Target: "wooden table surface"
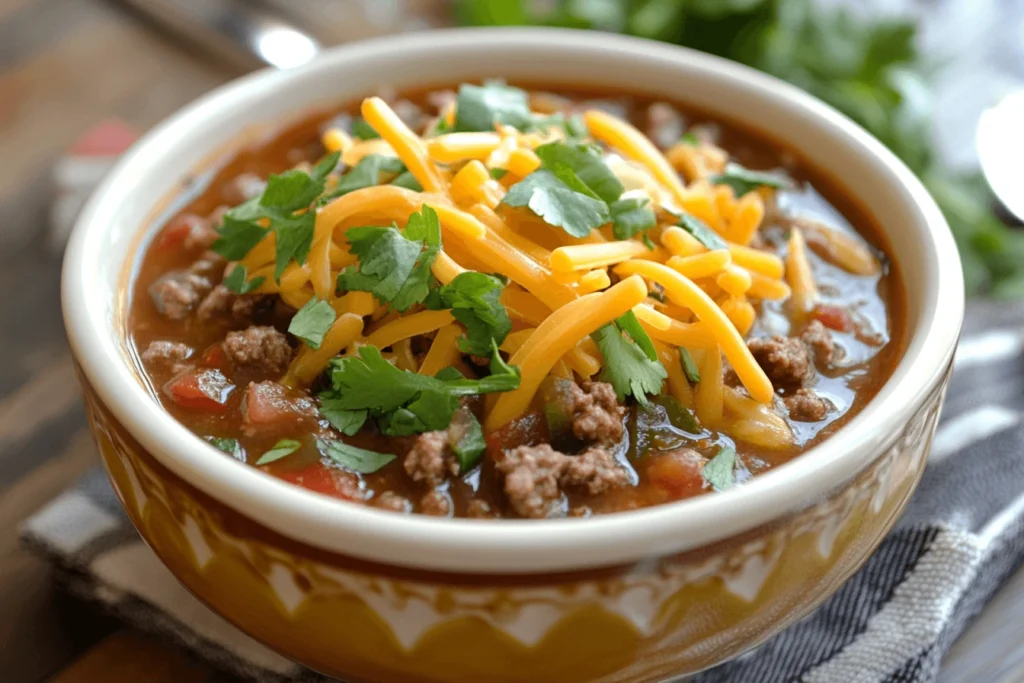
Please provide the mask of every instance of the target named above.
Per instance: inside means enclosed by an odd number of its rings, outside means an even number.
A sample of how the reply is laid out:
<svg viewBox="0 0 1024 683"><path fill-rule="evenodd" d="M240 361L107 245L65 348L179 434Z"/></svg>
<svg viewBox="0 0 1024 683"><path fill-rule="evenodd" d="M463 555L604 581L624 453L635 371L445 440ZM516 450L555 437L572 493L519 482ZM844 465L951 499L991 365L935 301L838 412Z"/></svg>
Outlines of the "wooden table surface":
<svg viewBox="0 0 1024 683"><path fill-rule="evenodd" d="M0 367L0 681L7 683L52 680L60 683L212 681L213 672L172 647L130 631L61 592L44 562L18 546L17 524L76 479L98 459L88 431L59 315L59 251L50 246L48 213L53 193L50 177L53 162L77 137L101 120L114 116L143 131L188 101L241 72L180 45L103 0L0 0L0 292L0 347L4 360ZM1003 662L1004 681L1024 679L1016 651L1021 638L1007 635L1006 623L1024 625L1024 577L1019 575L961 644L945 668L944 683L973 679L987 683L995 679L976 675L993 658Z"/></svg>

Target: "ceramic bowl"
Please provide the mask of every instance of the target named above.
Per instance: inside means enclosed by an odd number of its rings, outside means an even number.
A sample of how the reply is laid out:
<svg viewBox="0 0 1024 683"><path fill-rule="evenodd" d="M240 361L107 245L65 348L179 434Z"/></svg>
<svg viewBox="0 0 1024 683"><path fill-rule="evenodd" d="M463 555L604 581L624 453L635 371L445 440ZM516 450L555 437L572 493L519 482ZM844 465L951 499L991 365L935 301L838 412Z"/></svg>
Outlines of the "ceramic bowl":
<svg viewBox="0 0 1024 683"><path fill-rule="evenodd" d="M191 592L242 630L290 658L347 681L552 681L656 681L706 668L748 649L813 609L857 569L895 521L920 476L937 419L963 314L962 276L956 247L938 208L912 173L876 140L839 113L790 85L716 57L661 44L597 33L505 29L444 31L398 36L336 48L300 69L259 72L219 88L159 125L128 153L94 196L78 222L66 256L63 285L64 314L94 430L109 476L130 518L153 550ZM899 364L876 398L836 435L794 460L730 491L643 510L581 520L491 521L404 516L318 496L218 454L162 410L143 379L126 335L127 284L141 247L184 186L245 132L265 130L313 108L353 100L388 84L402 88L486 78L595 85L684 101L771 137L830 175L837 187L882 226L906 286L908 343Z"/></svg>

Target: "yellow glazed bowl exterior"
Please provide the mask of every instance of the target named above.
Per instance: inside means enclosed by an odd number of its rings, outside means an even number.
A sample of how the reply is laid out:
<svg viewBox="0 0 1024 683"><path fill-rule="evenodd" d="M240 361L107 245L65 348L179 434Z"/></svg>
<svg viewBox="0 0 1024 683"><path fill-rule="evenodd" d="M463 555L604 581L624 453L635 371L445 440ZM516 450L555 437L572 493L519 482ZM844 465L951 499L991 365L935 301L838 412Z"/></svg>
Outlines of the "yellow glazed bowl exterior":
<svg viewBox="0 0 1024 683"><path fill-rule="evenodd" d="M316 669L352 682L655 681L704 669L746 650L804 615L837 589L878 544L902 510L924 467L963 315L962 279L957 251L937 207L914 176L879 143L842 116L793 87L729 62L681 49L611 35L532 29L435 32L384 39L332 50L308 66L284 72L260 72L210 94L149 133L120 163L84 210L66 252L63 285L64 316L96 438L115 489L137 529L175 576L211 608L266 645ZM497 76L520 81L564 82L663 94L761 131L835 177L835 183L884 229L906 287L908 341L903 357L876 397L842 429L808 453L726 492L643 510L579 520L450 520L398 515L318 496L223 456L162 411L140 371L126 331L127 280L143 239L174 206L166 203L212 162L208 155L249 128L263 129L306 110L367 94L383 86L420 87Z"/></svg>
<svg viewBox="0 0 1024 683"><path fill-rule="evenodd" d="M916 411L895 443L857 477L835 488L824 500L753 530L700 549L607 569L522 576L457 575L389 567L319 550L280 535L200 491L165 468L138 443L85 384L89 418L107 470L120 501L144 539L184 585L207 605L254 637L286 655L320 671L350 682L532 681L543 683L659 681L672 675L695 672L736 655L797 620L831 594L864 562L900 514L922 472L946 385L945 377Z"/></svg>

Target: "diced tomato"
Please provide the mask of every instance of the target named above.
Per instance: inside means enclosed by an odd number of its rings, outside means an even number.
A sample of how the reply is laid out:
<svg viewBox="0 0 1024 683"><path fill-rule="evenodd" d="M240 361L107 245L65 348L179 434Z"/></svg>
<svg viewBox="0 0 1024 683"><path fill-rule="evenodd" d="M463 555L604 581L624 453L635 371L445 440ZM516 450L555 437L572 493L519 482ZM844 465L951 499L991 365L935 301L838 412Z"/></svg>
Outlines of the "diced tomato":
<svg viewBox="0 0 1024 683"><path fill-rule="evenodd" d="M285 388L273 381L249 384L243 403L243 419L246 424L261 427L289 427L316 416L316 406L307 398L289 396Z"/></svg>
<svg viewBox="0 0 1024 683"><path fill-rule="evenodd" d="M191 214L185 214L178 217L162 229L157 238L154 245L155 249L167 251L177 251L183 248L186 240L202 219Z"/></svg>
<svg viewBox="0 0 1024 683"><path fill-rule="evenodd" d="M202 361L205 366L212 367L220 367L224 365L227 359L223 347L220 343L218 343L211 346L204 352Z"/></svg>
<svg viewBox="0 0 1024 683"><path fill-rule="evenodd" d="M274 472L276 477L315 492L330 496L347 500L359 500L359 483L356 475L331 468L322 463L318 462L302 469L294 470L285 470Z"/></svg>
<svg viewBox="0 0 1024 683"><path fill-rule="evenodd" d="M843 332L848 332L853 330L853 322L851 317L846 309L838 306L825 304L819 304L814 311L813 316L825 326L833 330Z"/></svg>
<svg viewBox="0 0 1024 683"><path fill-rule="evenodd" d="M704 488L702 470L705 460L694 452L687 449L681 449L653 456L646 469L648 479L653 484L664 490L674 499L681 499L699 494Z"/></svg>
<svg viewBox="0 0 1024 683"><path fill-rule="evenodd" d="M209 369L196 371L187 371L170 380L164 387L165 393L180 406L206 412L225 412L227 399L234 387L219 370Z"/></svg>

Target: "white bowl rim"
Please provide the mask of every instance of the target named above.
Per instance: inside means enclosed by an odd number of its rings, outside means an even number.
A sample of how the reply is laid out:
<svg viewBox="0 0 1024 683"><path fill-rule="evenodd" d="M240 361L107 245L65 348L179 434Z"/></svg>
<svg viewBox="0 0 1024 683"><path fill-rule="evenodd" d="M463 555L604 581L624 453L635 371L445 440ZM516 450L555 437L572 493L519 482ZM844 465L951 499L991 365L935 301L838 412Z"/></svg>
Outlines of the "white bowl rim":
<svg viewBox="0 0 1024 683"><path fill-rule="evenodd" d="M951 361L963 316L963 285L958 252L942 214L917 177L882 144L839 112L791 85L741 65L703 53L630 37L559 29L503 28L499 29L454 29L373 39L330 49L312 62L289 72L263 70L224 85L177 112L142 138L108 176L79 217L66 253L62 284L63 311L71 346L84 374L107 408L159 462L205 493L276 532L318 548L384 564L444 572L498 574L568 571L632 563L704 546L767 523L821 499L872 463L895 439L906 422L939 384ZM928 287L920 333L908 341L902 360L878 395L848 424L812 450L729 491L635 511L580 520L471 520L399 515L313 494L226 457L213 457L209 446L164 411L133 375L114 340L106 339L109 323L89 301L96 296L97 238L144 168L153 173L152 152L172 144L211 111L267 91L291 73L314 69L334 70L342 63L358 63L397 50L412 56L452 48L485 50L497 44L541 51L553 41L573 49L615 51L625 59L654 59L731 81L766 98L780 98L821 120L834 134L865 149L879 169L901 187L906 201L926 226L936 262L929 282L904 284Z"/></svg>

